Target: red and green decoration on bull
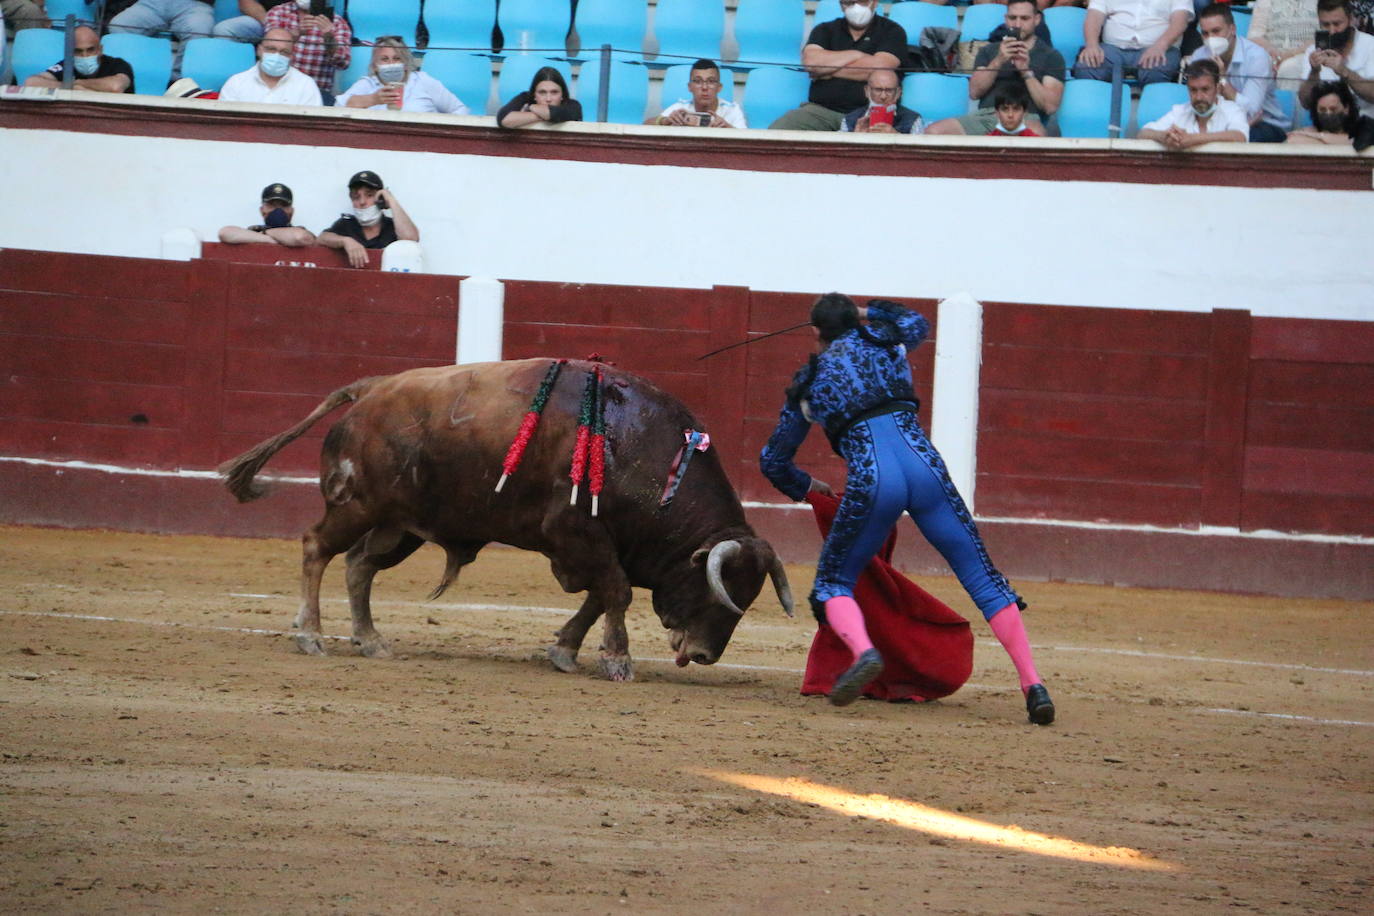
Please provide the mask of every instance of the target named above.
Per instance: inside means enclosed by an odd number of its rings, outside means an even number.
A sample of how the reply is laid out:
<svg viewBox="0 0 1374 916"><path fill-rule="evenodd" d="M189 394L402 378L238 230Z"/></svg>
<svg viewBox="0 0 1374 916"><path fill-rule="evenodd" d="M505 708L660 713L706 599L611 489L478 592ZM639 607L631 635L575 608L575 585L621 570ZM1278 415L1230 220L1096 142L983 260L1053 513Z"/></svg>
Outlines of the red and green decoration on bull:
<svg viewBox="0 0 1374 916"><path fill-rule="evenodd" d="M528 444L534 433L562 368L566 363L567 359L559 359L552 363L546 373L523 419L514 439L509 447L503 463L503 472L495 488L495 492L499 493L508 479L513 475L518 468Z"/></svg>

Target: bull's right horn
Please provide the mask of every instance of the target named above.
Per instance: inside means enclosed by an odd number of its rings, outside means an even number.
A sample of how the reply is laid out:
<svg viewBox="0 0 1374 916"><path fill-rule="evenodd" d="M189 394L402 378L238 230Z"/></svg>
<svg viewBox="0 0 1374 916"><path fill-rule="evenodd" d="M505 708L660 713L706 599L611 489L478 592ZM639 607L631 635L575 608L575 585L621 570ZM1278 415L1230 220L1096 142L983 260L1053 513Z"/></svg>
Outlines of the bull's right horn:
<svg viewBox="0 0 1374 916"><path fill-rule="evenodd" d="M772 565L769 570L769 574L780 602L786 615L790 618L794 616L794 603L782 560L774 553Z"/></svg>
<svg viewBox="0 0 1374 916"><path fill-rule="evenodd" d="M744 612L735 605L725 588L721 573L724 563L741 551L742 547L738 540L725 540L718 543L711 548L707 559L706 568L708 583L714 598L737 615L743 616Z"/></svg>

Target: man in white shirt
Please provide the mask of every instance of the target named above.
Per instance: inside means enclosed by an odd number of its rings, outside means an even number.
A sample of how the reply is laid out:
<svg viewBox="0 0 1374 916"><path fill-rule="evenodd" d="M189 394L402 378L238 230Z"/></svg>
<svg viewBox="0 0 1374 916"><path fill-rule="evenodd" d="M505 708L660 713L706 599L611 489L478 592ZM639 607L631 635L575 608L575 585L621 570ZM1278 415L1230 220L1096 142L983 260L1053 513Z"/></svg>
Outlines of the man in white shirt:
<svg viewBox="0 0 1374 916"><path fill-rule="evenodd" d="M315 80L291 65L294 49L294 38L289 31L282 29L269 29L257 47L258 62L254 67L232 76L224 83L219 96L220 101L269 103L318 106L322 104L322 97Z"/></svg>
<svg viewBox="0 0 1374 916"><path fill-rule="evenodd" d="M1318 27L1326 33L1326 48L1318 49L1315 44L1305 50L1310 72L1298 90L1298 102L1305 107L1309 106L1313 89L1322 81L1344 80L1354 94L1362 115L1374 117L1374 36L1358 31L1347 0L1317 0Z"/></svg>
<svg viewBox="0 0 1374 916"><path fill-rule="evenodd" d="M1220 70L1215 60L1205 59L1192 61L1183 71L1189 94L1189 102L1175 106L1162 117L1142 127L1137 134L1139 139L1155 140L1169 150L1181 151L1212 142L1248 142L1249 125L1245 111L1235 102L1220 97Z"/></svg>
<svg viewBox="0 0 1374 916"><path fill-rule="evenodd" d="M1084 44L1073 72L1075 78L1111 80L1114 67L1137 68L1139 84L1173 81L1178 72L1181 36L1192 17L1194 6L1191 0L1090 0L1084 24Z"/></svg>
<svg viewBox="0 0 1374 916"><path fill-rule="evenodd" d="M681 99L664 109L659 116L649 119L644 123L663 126L692 126L730 128L743 128L747 126L742 108L736 103L718 98L722 85L719 68L710 59L700 59L693 64L689 72L688 88L691 98ZM703 120L702 115L710 116Z"/></svg>
<svg viewBox="0 0 1374 916"><path fill-rule="evenodd" d="M1198 13L1198 29L1204 44L1194 54L1192 60L1211 59L1217 62L1223 74L1220 90L1221 98L1238 103L1245 111L1250 127L1250 142L1284 142L1291 125L1276 97L1272 60L1268 52L1257 44L1237 34L1230 4L1213 2Z"/></svg>

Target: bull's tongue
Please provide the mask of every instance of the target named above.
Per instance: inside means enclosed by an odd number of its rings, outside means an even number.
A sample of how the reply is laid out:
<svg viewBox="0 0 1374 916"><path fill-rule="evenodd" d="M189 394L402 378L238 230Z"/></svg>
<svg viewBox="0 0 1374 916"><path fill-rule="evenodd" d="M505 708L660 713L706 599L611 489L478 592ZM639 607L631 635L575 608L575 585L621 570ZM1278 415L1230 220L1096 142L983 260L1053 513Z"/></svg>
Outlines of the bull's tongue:
<svg viewBox="0 0 1374 916"><path fill-rule="evenodd" d="M675 658L675 662L678 667L687 667L690 663L690 659L684 654L680 654Z"/></svg>

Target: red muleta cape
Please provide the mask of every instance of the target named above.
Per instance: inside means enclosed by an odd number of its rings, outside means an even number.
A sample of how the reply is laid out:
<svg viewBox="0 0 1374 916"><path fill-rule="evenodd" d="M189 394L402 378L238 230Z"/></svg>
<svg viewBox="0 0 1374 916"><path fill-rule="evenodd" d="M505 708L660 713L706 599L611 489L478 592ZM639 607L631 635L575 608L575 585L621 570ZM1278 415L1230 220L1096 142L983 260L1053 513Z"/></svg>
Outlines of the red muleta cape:
<svg viewBox="0 0 1374 916"><path fill-rule="evenodd" d="M896 540L895 528L878 554L858 577L854 596L863 613L869 635L884 660L885 672L864 690L863 696L890 701L908 700L925 701L953 694L966 682L972 671L973 637L969 623L950 608L896 571L890 564ZM803 695L828 695L837 677L853 662L851 652L827 625L817 630L809 654L801 691ZM828 533L840 500L811 491L807 496L823 537Z"/></svg>

